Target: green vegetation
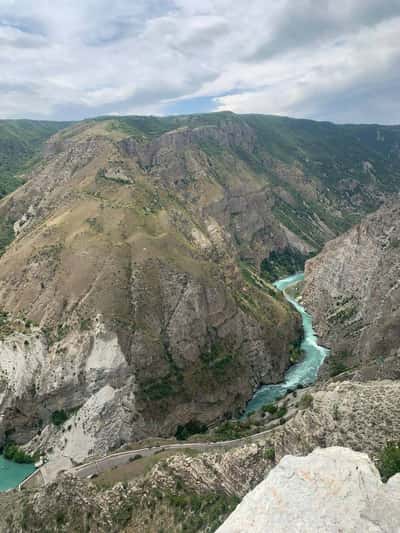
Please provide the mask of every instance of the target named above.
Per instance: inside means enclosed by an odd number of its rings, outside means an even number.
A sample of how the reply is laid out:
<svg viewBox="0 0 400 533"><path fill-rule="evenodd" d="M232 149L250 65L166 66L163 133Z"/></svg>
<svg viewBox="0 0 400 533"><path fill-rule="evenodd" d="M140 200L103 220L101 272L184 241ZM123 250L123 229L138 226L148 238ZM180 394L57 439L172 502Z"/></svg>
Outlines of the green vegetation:
<svg viewBox="0 0 400 533"><path fill-rule="evenodd" d="M378 468L382 477L383 481L387 481L391 477L396 474L400 472L400 443L397 444L393 443L388 443L379 455L378 464Z"/></svg>
<svg viewBox="0 0 400 533"><path fill-rule="evenodd" d="M334 377L340 374L349 370L349 367L348 367L343 359L343 358L340 354L338 355L331 355L329 359L329 369L330 377Z"/></svg>
<svg viewBox="0 0 400 533"><path fill-rule="evenodd" d="M333 413L332 415L334 420L337 421L340 419L340 415L339 406L336 402L333 406Z"/></svg>
<svg viewBox="0 0 400 533"><path fill-rule="evenodd" d="M272 251L268 258L264 259L261 264L261 274L267 281L271 283L281 278L286 277L297 272L304 270L304 262L312 255L303 255L297 250L290 248L285 248L284 250Z"/></svg>
<svg viewBox="0 0 400 533"><path fill-rule="evenodd" d="M301 347L301 346L303 339L303 331L297 340L289 345L289 360L291 364L295 364L302 360L303 356L304 358L304 353Z"/></svg>
<svg viewBox="0 0 400 533"><path fill-rule="evenodd" d="M4 448L3 453L4 457L8 460L13 461L17 463L32 463L36 460L34 457L26 453L13 442L9 441Z"/></svg>
<svg viewBox="0 0 400 533"><path fill-rule="evenodd" d="M356 305L349 305L351 306L344 307L338 310L330 319L334 322L343 323L355 316L357 313L358 309Z"/></svg>
<svg viewBox="0 0 400 533"><path fill-rule="evenodd" d="M81 318L79 323L81 331L86 331L90 330L92 323L91 319L89 318Z"/></svg>
<svg viewBox="0 0 400 533"><path fill-rule="evenodd" d="M175 523L180 525L182 532L189 533L199 531L215 531L238 504L240 500L237 496L228 495L221 492L200 494L189 491L184 491L177 493L175 491L167 494L165 499L168 506L173 512Z"/></svg>
<svg viewBox="0 0 400 533"><path fill-rule="evenodd" d="M157 401L165 399L172 396L182 390L182 384L181 379L179 375L169 374L169 375L159 379L155 380L151 380L145 383L142 390L144 397L148 400L153 401Z"/></svg>
<svg viewBox="0 0 400 533"><path fill-rule="evenodd" d="M267 404L262 407L262 411L265 412L270 413L268 414L274 415L277 413L278 409L278 408L276 405L272 404Z"/></svg>
<svg viewBox="0 0 400 533"><path fill-rule="evenodd" d="M289 164L299 161L308 176L316 176L327 186L337 191L343 179L357 179L362 184L371 182L378 176L382 187L386 190L393 190L399 177L399 171L394 148L399 141L400 127L391 127L368 125L337 125L327 122L317 122L309 120L297 120L285 117L258 115L241 115L242 119L256 130L260 151L263 147L273 156ZM364 166L366 160L373 166L375 177L365 171ZM367 204L373 201L365 195L364 200ZM359 190L355 190L357 194L363 193Z"/></svg>
<svg viewBox="0 0 400 533"><path fill-rule="evenodd" d="M63 410L57 410L52 413L51 417L52 423L56 426L61 426L67 419L68 421L69 415Z"/></svg>
<svg viewBox="0 0 400 533"><path fill-rule="evenodd" d="M54 411L51 416L51 420L54 425L56 426L60 426L64 424L69 418L78 412L81 406L76 406L76 407L66 410L63 409Z"/></svg>
<svg viewBox="0 0 400 533"><path fill-rule="evenodd" d="M146 116L100 117L94 120L101 121L107 121L111 123L109 127L112 129L118 130L134 138L139 141L155 137L172 130L184 127L196 128L201 126L220 125L222 121L230 120L241 121L240 117L229 112L221 112L219 113L211 113L162 117Z"/></svg>
<svg viewBox="0 0 400 533"><path fill-rule="evenodd" d="M218 381L223 381L229 378L228 370L235 365L236 358L234 354L227 353L226 348L219 342L215 342L208 352L204 352L200 357L203 367L211 372Z"/></svg>
<svg viewBox="0 0 400 533"><path fill-rule="evenodd" d="M285 406L280 406L277 411L276 414L276 418L280 418L284 417L287 413L287 407Z"/></svg>
<svg viewBox="0 0 400 533"><path fill-rule="evenodd" d="M258 431L251 427L251 423L248 421L233 421L229 420L229 421L224 422L216 428L213 431L211 436L212 440L219 441L225 441L238 439L243 437L248 436Z"/></svg>
<svg viewBox="0 0 400 533"><path fill-rule="evenodd" d="M273 404L266 404L261 408L261 412L268 413L273 416L272 417L273 419L280 418L281 418L286 415L287 411L287 407L284 405L280 406Z"/></svg>
<svg viewBox="0 0 400 533"><path fill-rule="evenodd" d="M9 316L8 312L0 309L0 336L2 337L12 332L9 326Z"/></svg>
<svg viewBox="0 0 400 533"><path fill-rule="evenodd" d="M313 396L309 393L304 393L301 397L301 398L299 402L299 408L302 409L307 409L312 407L313 405Z"/></svg>
<svg viewBox="0 0 400 533"><path fill-rule="evenodd" d="M10 193L23 184L22 174L28 172L37 160L40 151L44 142L52 135L69 124L65 122L53 122L22 120L0 120L0 199ZM14 221L6 217L0 216L0 257L7 247L14 238L14 234L13 227Z"/></svg>
<svg viewBox="0 0 400 533"><path fill-rule="evenodd" d="M3 254L6 248L12 241L14 237L13 223L7 218L0 218L0 256Z"/></svg>
<svg viewBox="0 0 400 533"><path fill-rule="evenodd" d="M204 424L196 420L192 420L187 423L183 425L178 425L175 435L178 440L185 440L192 435L206 433L208 429L206 424Z"/></svg>
<svg viewBox="0 0 400 533"><path fill-rule="evenodd" d="M61 129L69 125L69 123L63 122L53 122L22 120L0 120L0 199L14 190L23 183L20 174L29 170L38 155L43 144L49 137ZM1 239L1 229L0 231L0 241Z"/></svg>
<svg viewBox="0 0 400 533"><path fill-rule="evenodd" d="M275 453L275 449L271 447L269 448L267 448L264 453L265 458L270 461L275 461L276 454Z"/></svg>
<svg viewBox="0 0 400 533"><path fill-rule="evenodd" d="M343 362L332 359L330 362L330 377L334 377L345 372L350 369L343 363Z"/></svg>

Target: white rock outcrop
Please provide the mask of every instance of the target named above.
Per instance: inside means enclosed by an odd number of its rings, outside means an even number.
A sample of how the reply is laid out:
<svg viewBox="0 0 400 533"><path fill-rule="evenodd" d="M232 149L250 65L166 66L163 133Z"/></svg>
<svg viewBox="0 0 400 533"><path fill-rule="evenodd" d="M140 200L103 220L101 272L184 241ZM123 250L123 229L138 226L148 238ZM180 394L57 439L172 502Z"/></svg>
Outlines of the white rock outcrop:
<svg viewBox="0 0 400 533"><path fill-rule="evenodd" d="M318 449L305 457L285 456L280 462L258 486L248 494L220 528L217 533L355 533L400 533L400 474L392 477L385 485L381 480L378 471L366 454L356 452L346 448L332 447L324 449Z"/></svg>

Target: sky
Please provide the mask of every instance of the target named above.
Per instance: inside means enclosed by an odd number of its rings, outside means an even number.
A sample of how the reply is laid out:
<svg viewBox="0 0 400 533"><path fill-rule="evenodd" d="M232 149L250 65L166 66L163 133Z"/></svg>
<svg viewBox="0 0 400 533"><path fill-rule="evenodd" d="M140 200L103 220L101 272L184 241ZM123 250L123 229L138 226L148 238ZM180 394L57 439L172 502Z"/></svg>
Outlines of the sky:
<svg viewBox="0 0 400 533"><path fill-rule="evenodd" d="M239 113L266 113L340 122L400 124L400 0L55 0L0 0L0 118L22 118L75 120L93 116L114 114L165 115L227 110Z"/></svg>

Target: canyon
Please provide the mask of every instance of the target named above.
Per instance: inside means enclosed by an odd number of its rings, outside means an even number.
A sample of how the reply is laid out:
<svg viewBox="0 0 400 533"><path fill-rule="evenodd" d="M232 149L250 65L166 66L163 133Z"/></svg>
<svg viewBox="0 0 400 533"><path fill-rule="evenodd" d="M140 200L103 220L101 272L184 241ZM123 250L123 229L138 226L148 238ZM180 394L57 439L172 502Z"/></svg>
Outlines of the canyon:
<svg viewBox="0 0 400 533"><path fill-rule="evenodd" d="M338 125L262 115L223 113L170 117L107 117L45 128L30 149L14 139L13 150L27 153L7 177L7 192L0 204L0 443L13 442L50 462L63 458L72 466L153 437L167 439L192 422L212 427L239 416L259 386L280 383L291 364L299 357L302 333L300 315L275 286L274 281L306 268L301 303L311 315L322 344L330 349L316 384L309 388L307 405L299 400L293 412L267 435L235 449L160 458L144 477L127 483L104 487L66 475L48 487L0 496L1 532L10 526L38 532L44 523L70 531L180 531L181 507L186 508L192 531L215 530L249 490L254 489L283 457L306 455L318 447L340 446L367 453L375 463L385 444L398 438L399 319L397 306L400 297L398 263L399 227L400 127ZM83 500L84 514L75 516Z"/></svg>

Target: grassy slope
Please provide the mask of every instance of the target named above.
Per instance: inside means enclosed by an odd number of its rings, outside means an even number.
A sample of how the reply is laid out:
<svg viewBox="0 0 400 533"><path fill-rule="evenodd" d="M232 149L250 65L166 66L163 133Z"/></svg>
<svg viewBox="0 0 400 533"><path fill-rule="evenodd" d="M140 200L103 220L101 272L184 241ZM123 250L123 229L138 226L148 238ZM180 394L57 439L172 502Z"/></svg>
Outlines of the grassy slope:
<svg viewBox="0 0 400 533"><path fill-rule="evenodd" d="M130 136L142 141L147 141L164 133L182 127L219 126L223 128L227 123L244 123L252 127L256 133L256 144L253 152L236 149L233 154L214 142L204 142L200 147L212 164L215 171L215 179L221 182L232 172L232 156L246 168L249 179L257 179L274 187L274 214L278 220L308 243L315 249L319 249L327 239L346 230L364 215L380 206L380 193L390 193L399 190L400 176L400 126L354 125L336 125L331 123L264 115L238 115L228 112L164 117L145 117L137 116L115 117L102 117L80 123L62 133L62 139L80 140L87 135L106 135L115 140ZM0 198L23 183L20 175L32 165L44 140L68 124L62 123L21 120L21 121L0 121ZM0 221L0 251L12 240L12 222ZM373 173L365 172L366 160L373 165ZM290 195L289 199L275 191L281 187ZM320 226L319 220L333 233L329 236ZM276 166L284 167L284 173L270 164L271 157ZM301 172L302 180L296 179L294 169ZM238 179L246 179L241 174Z"/></svg>

